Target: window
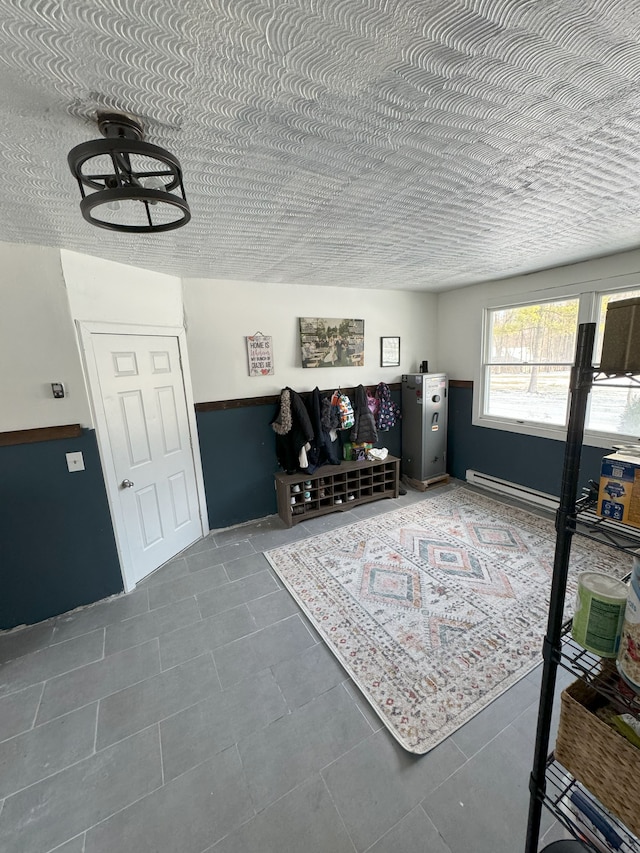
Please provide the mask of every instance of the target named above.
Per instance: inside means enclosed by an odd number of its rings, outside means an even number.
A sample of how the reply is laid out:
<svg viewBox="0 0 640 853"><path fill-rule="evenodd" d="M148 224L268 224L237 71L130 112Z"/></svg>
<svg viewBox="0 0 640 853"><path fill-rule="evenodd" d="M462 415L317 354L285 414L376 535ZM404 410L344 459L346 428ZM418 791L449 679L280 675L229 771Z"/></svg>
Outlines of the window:
<svg viewBox="0 0 640 853"><path fill-rule="evenodd" d="M590 395L586 426L590 430L640 439L640 386L627 379L618 378L606 381L593 387ZM598 294L596 342L594 349L594 364L599 363L602 346L604 327L608 302L640 296L640 290L631 291L603 294Z"/></svg>
<svg viewBox="0 0 640 853"><path fill-rule="evenodd" d="M594 363L599 361L607 305L610 301L640 296L640 290L610 293L590 293L549 301L487 309L485 317L485 333L479 417L476 422L489 426L561 438L568 419L570 370L574 360L578 322L598 322ZM587 415L586 430L599 436L640 437L640 387L628 381L620 388L621 380L613 380L605 385L592 388Z"/></svg>
<svg viewBox="0 0 640 853"><path fill-rule="evenodd" d="M575 346L579 300L572 299L488 311L488 331L489 355L485 368L485 414L494 417L509 418L521 423L527 421L560 426L566 422L570 370Z"/></svg>

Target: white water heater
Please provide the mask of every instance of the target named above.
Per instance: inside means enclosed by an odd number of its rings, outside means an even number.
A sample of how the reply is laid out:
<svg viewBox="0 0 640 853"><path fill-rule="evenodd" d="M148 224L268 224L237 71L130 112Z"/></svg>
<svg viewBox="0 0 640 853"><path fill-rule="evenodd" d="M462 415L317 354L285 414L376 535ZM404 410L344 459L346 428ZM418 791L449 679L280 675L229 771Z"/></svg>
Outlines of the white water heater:
<svg viewBox="0 0 640 853"><path fill-rule="evenodd" d="M447 422L448 400L448 380L446 374L438 373L420 373L402 375L402 474L411 479L428 482L446 476Z"/></svg>

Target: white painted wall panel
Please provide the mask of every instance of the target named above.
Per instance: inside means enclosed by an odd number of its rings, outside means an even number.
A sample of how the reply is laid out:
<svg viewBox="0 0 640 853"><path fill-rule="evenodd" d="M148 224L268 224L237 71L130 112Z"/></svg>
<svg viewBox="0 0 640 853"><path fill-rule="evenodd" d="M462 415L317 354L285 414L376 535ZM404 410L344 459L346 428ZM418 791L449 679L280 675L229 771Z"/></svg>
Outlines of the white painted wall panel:
<svg viewBox="0 0 640 853"><path fill-rule="evenodd" d="M417 370L421 361L428 358L431 370L439 369L436 359L436 295L427 293L273 284L187 278L183 283L187 338L195 401L199 402L276 394L284 387L290 386L299 391L337 386L372 385L380 381L390 383L399 381L401 374ZM300 355L298 318L307 316L365 319L365 364L363 368L332 368L302 369ZM245 337L258 331L273 337L274 375L249 378ZM401 365L397 368L380 368L380 336L401 336Z"/></svg>
<svg viewBox="0 0 640 853"><path fill-rule="evenodd" d="M58 250L42 247L0 243L0 406L0 432L76 423L87 423L89 416L89 409ZM50 387L52 380L65 383L66 393L65 399L54 399Z"/></svg>
<svg viewBox="0 0 640 853"><path fill-rule="evenodd" d="M149 325L182 326L182 299L180 278L62 249L60 253L63 271L69 294L69 300L74 319L97 322L127 323Z"/></svg>
<svg viewBox="0 0 640 853"><path fill-rule="evenodd" d="M521 299L542 300L552 298L570 289L574 292L640 287L640 251L636 250L590 261L555 268L532 274L524 275L445 292L438 294L438 322L437 345L439 369L448 373L452 379L478 380L482 342L482 317L484 307L497 300L507 303Z"/></svg>

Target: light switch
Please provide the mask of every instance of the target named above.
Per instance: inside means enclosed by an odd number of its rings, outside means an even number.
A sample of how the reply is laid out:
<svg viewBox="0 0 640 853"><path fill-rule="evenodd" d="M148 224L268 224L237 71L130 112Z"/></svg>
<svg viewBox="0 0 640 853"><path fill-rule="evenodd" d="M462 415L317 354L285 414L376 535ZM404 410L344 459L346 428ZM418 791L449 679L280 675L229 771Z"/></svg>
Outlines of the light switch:
<svg viewBox="0 0 640 853"><path fill-rule="evenodd" d="M82 452L71 452L66 454L67 465L69 472L83 471L85 468L83 456Z"/></svg>

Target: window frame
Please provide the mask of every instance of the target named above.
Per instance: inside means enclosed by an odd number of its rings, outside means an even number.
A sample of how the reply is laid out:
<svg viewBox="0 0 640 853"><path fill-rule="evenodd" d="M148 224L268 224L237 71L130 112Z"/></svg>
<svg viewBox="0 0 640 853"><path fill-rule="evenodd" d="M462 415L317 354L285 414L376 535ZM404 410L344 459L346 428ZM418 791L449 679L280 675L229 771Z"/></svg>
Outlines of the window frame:
<svg viewBox="0 0 640 853"><path fill-rule="evenodd" d="M578 299L577 325L590 322L599 323L599 308L602 296L609 294L623 293L632 290L640 290L639 275L633 275L632 280L616 287L603 281L599 281L596 289L586 289L585 284L573 285L523 294L520 298L514 295L485 300L482 311L480 358L474 382L472 425L561 441L566 441L567 425L549 425L538 422L487 414L484 411L490 377L487 367L493 366L489 360L491 349L490 331L491 327L491 312L547 303ZM606 448L632 440L637 442L637 437L585 428L583 444L589 446ZM591 402L590 394L587 405L587 423ZM596 328L596 346L598 333Z"/></svg>

